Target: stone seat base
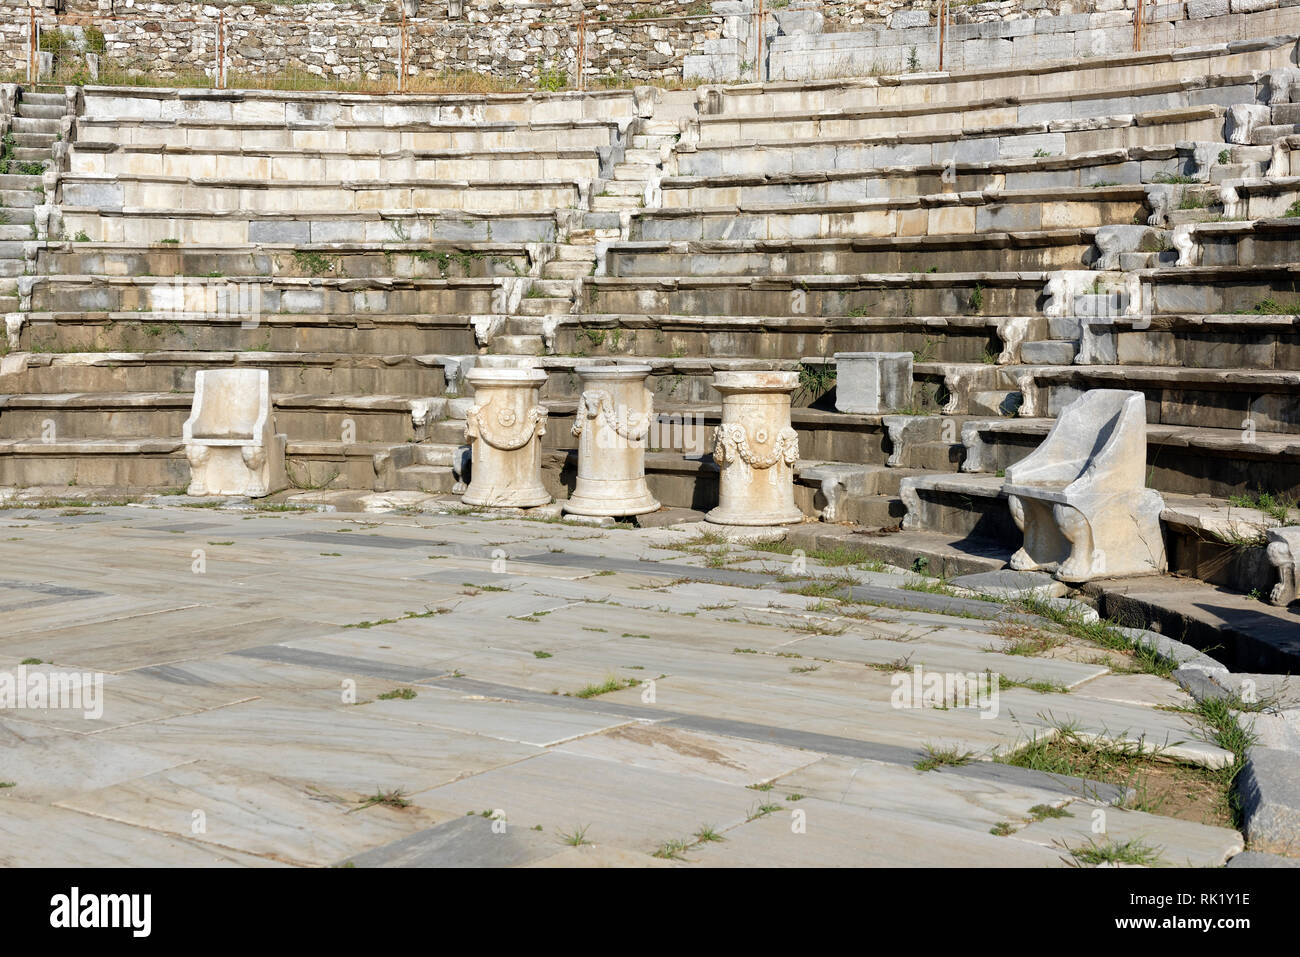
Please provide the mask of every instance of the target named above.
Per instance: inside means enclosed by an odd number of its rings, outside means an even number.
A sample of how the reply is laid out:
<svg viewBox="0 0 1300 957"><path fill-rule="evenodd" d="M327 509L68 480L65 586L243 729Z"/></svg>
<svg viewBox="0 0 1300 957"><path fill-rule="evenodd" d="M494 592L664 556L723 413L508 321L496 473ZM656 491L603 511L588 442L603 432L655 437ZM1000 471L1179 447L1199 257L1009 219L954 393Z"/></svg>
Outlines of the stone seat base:
<svg viewBox="0 0 1300 957"><path fill-rule="evenodd" d="M1160 515L1170 573L1184 574L1246 593L1257 591L1266 596L1276 576L1265 555L1265 532L1278 521L1258 510L1230 505L1228 499L1164 493L1165 506ZM1012 520L1006 500L1008 489L1003 478L987 475L936 476L924 475L904 478L899 491L908 511L902 527L909 531L926 531L1000 542L1014 549L1022 539Z"/></svg>

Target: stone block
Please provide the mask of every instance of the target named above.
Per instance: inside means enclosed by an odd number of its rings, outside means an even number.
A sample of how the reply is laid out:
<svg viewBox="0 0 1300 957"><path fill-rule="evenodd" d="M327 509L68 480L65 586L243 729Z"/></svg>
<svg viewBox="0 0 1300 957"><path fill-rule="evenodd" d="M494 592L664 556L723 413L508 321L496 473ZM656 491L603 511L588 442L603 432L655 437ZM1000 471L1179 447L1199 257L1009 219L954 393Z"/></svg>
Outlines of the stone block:
<svg viewBox="0 0 1300 957"><path fill-rule="evenodd" d="M863 352L859 353L836 353L836 409L841 412L865 414L877 414L896 411L911 406L913 354L909 352L882 353Z"/></svg>
<svg viewBox="0 0 1300 957"><path fill-rule="evenodd" d="M888 24L891 29L898 30L912 28L927 27L930 23L930 16L928 10L905 9L896 11L888 17Z"/></svg>
<svg viewBox="0 0 1300 957"><path fill-rule="evenodd" d="M1025 364L1036 365L1071 365L1074 361L1077 346L1072 341L1054 340L1042 340L1022 343L1021 348L1021 359Z"/></svg>
<svg viewBox="0 0 1300 957"><path fill-rule="evenodd" d="M310 223L306 221L276 219L272 220L253 220L248 223L249 243L298 244L306 244L312 241L310 237Z"/></svg>
<svg viewBox="0 0 1300 957"><path fill-rule="evenodd" d="M1251 749L1238 783L1245 821L1245 832L1252 850L1288 855L1300 854L1300 754L1290 751L1257 747Z"/></svg>

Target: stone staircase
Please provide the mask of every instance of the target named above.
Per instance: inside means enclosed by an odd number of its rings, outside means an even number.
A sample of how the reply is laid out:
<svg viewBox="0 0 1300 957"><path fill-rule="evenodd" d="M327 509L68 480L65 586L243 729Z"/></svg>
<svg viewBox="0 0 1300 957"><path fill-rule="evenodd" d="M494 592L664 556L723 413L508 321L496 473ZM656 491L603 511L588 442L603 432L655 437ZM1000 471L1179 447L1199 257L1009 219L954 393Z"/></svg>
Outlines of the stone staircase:
<svg viewBox="0 0 1300 957"><path fill-rule="evenodd" d="M675 123L638 118L631 121L626 137L628 143L619 162L614 163L609 176L592 182L588 209L576 211L561 232L562 241L549 250L540 270L540 279L532 282L520 303L516 314L508 318L505 331L491 340L488 351L499 354L545 355L548 325L582 310L576 301L581 295L581 283L572 282L600 274L602 249L627 237L630 212L646 208L648 197L657 205L661 198L656 189L681 132Z"/></svg>
<svg viewBox="0 0 1300 957"><path fill-rule="evenodd" d="M42 174L51 164L54 144L58 140L67 106L64 94L31 92L10 87L10 112L4 119L3 143L0 147L0 310L9 314L19 309L16 280L31 271L34 265L29 257L29 243L36 238L34 208L46 201Z"/></svg>

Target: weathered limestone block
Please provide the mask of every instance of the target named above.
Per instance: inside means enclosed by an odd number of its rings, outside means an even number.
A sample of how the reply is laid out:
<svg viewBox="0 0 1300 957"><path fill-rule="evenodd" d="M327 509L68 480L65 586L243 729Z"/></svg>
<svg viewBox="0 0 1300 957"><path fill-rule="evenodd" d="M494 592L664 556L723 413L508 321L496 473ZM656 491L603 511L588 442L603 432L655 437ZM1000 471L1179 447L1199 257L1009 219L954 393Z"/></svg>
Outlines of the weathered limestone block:
<svg viewBox="0 0 1300 957"><path fill-rule="evenodd" d="M661 506L647 488L645 476L645 453L649 431L654 419L653 395L644 384L652 368L646 365L605 365L601 366L579 366L575 370L582 380L582 390L571 432L579 438L577 476L574 490L564 508L565 513L594 516L630 516L655 511Z"/></svg>
<svg viewBox="0 0 1300 957"><path fill-rule="evenodd" d="M284 488L288 485L285 464L286 435L275 433L268 371L256 369L230 369L197 371L191 415L183 425L183 440L191 471L190 496L231 495L262 497Z"/></svg>
<svg viewBox="0 0 1300 957"><path fill-rule="evenodd" d="M1271 590L1269 599L1272 604L1284 606L1296 600L1300 579L1297 575L1297 564L1300 560L1300 526L1272 528L1268 530L1266 554L1271 564L1277 569L1278 581Z"/></svg>
<svg viewBox="0 0 1300 957"><path fill-rule="evenodd" d="M767 526L799 522L804 517L794 501L794 467L798 459L798 435L791 425L790 408L791 394L798 386L797 372L715 372L712 385L723 395L721 423L715 431L713 457L720 469L719 504L705 516L709 522L726 525Z"/></svg>
<svg viewBox="0 0 1300 957"><path fill-rule="evenodd" d="M1157 491L1145 487L1146 453L1145 397L1142 393L1119 390L1090 390L1063 410L1043 443L1029 456L1007 469L1004 488L1014 521L1024 534L1024 545L1010 559L1015 570L1053 570L1056 579L1077 583L1098 578L1164 572L1166 559L1159 518L1164 502Z"/></svg>
<svg viewBox="0 0 1300 957"><path fill-rule="evenodd" d="M835 354L836 366L836 409L842 412L864 414L879 414L909 407L911 403L913 354L909 352L844 352Z"/></svg>
<svg viewBox="0 0 1300 957"><path fill-rule="evenodd" d="M469 371L465 377L475 390L475 404L466 411L465 435L472 448L472 479L461 500L467 505L503 507L532 507L550 503L551 497L541 480L541 438L545 433L547 411L540 401L540 390L547 377L543 370L532 368L478 368Z"/></svg>

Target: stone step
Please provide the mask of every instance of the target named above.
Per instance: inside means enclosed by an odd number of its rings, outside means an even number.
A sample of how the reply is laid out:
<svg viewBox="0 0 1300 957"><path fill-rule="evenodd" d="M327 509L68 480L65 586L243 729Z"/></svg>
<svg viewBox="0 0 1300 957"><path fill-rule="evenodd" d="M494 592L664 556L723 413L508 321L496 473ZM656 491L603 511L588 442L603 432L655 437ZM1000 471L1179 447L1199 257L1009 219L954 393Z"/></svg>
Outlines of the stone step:
<svg viewBox="0 0 1300 957"><path fill-rule="evenodd" d="M805 274L934 273L1081 268L1094 251L1093 233L1084 230L1070 229L944 235L851 237L761 240L718 238L702 241L679 239L639 240L610 242L606 258L608 275L620 277L690 275L695 277L741 275L768 277ZM729 226L743 233L744 222L714 220L724 237ZM632 230L641 228L634 220Z"/></svg>
<svg viewBox="0 0 1300 957"><path fill-rule="evenodd" d="M533 296L562 298L566 300L571 300L573 293L573 285L570 281L538 279L531 284L530 292Z"/></svg>
<svg viewBox="0 0 1300 957"><path fill-rule="evenodd" d="M28 264L25 258L0 258L0 277L10 278L22 276L27 272Z"/></svg>
<svg viewBox="0 0 1300 957"><path fill-rule="evenodd" d="M74 353L50 348L23 354L10 353L0 373L0 394L35 393L47 394L121 391L125 382L138 391L191 391L197 369L265 368L269 374L271 388L274 394L355 395L441 395L444 373L441 356L377 355L342 353L275 352L256 348L243 351L208 351L190 350ZM17 312L16 298L3 305L4 312Z"/></svg>
<svg viewBox="0 0 1300 957"><path fill-rule="evenodd" d="M519 316L541 317L553 315L568 315L571 311L573 300L569 297L532 297L521 300L517 312Z"/></svg>
<svg viewBox="0 0 1300 957"><path fill-rule="evenodd" d="M1042 340L1024 342L1021 346L1021 362L1031 365L1072 365L1077 351L1077 343L1073 340Z"/></svg>
<svg viewBox="0 0 1300 957"><path fill-rule="evenodd" d="M493 339L491 345L491 353L499 355L515 355L540 356L546 353L544 341L541 336L533 335L500 335Z"/></svg>
<svg viewBox="0 0 1300 957"><path fill-rule="evenodd" d="M1272 146L1265 146L1237 145L1228 149L1232 163L1257 163L1268 164L1272 157Z"/></svg>
<svg viewBox="0 0 1300 957"><path fill-rule="evenodd" d="M615 166L613 179L617 180L646 182L660 172L659 168L655 165L635 163L625 163Z"/></svg>
<svg viewBox="0 0 1300 957"><path fill-rule="evenodd" d="M34 163L47 164L52 156L48 145L24 146L18 143L13 152L13 160L18 163Z"/></svg>
<svg viewBox="0 0 1300 957"><path fill-rule="evenodd" d="M192 393L178 391L129 393L111 392L12 395L0 399L0 440L36 440L49 428L59 439L179 437L192 405ZM346 434L353 443L409 443L422 441L430 418L441 415L446 406L446 399L380 395L316 395L275 393L273 399L277 430L287 435L291 441L324 441L340 439Z"/></svg>
<svg viewBox="0 0 1300 957"><path fill-rule="evenodd" d="M45 134L55 137L60 133L61 119L36 116L21 115L21 110L20 115L13 117L11 128L16 136L26 134Z"/></svg>
<svg viewBox="0 0 1300 957"><path fill-rule="evenodd" d="M32 130L17 130L13 131L13 139L16 150L21 149L42 149L48 151L58 139L58 131Z"/></svg>
<svg viewBox="0 0 1300 957"><path fill-rule="evenodd" d="M1277 140L1300 132L1300 124L1271 124L1257 127L1252 132L1252 144L1257 145L1266 145L1271 144Z"/></svg>
<svg viewBox="0 0 1300 957"><path fill-rule="evenodd" d="M1211 167L1209 177L1211 183L1220 183L1232 179L1263 177L1267 163L1255 162L1235 162L1227 164L1216 164Z"/></svg>
<svg viewBox="0 0 1300 957"><path fill-rule="evenodd" d="M1217 221L1222 215L1213 208L1219 205L1209 200L1203 208L1183 209L1171 209L1167 215L1167 220L1170 227L1206 222Z"/></svg>
<svg viewBox="0 0 1300 957"><path fill-rule="evenodd" d="M591 198L591 208L595 211L609 211L632 210L641 208L643 204L642 199L638 196L598 195Z"/></svg>
<svg viewBox="0 0 1300 957"><path fill-rule="evenodd" d="M180 438L171 439L155 438L90 438L75 440L46 442L39 438L21 442L10 440L0 441L0 484L22 487L42 485L72 487L97 486L101 487L174 488L188 484L190 471Z"/></svg>
<svg viewBox="0 0 1300 957"><path fill-rule="evenodd" d="M642 180L622 180L616 179L603 182L598 195L623 196L635 197L639 199L645 194L646 182Z"/></svg>
<svg viewBox="0 0 1300 957"><path fill-rule="evenodd" d="M624 161L628 164L637 164L657 169L661 164L661 157L658 149L642 148L632 148L625 151Z"/></svg>
<svg viewBox="0 0 1300 957"><path fill-rule="evenodd" d="M594 258L583 261L552 261L543 268L543 277L549 279L569 279L593 275L595 268L595 262Z"/></svg>
<svg viewBox="0 0 1300 957"><path fill-rule="evenodd" d="M664 145L674 144L679 139L677 135L635 133L629 140L631 150L653 151L657 154Z"/></svg>
<svg viewBox="0 0 1300 957"><path fill-rule="evenodd" d="M450 418L431 423L429 429L429 441L443 445L454 446L466 442L465 430L466 426L464 418ZM463 416L463 411L459 414Z"/></svg>
<svg viewBox="0 0 1300 957"><path fill-rule="evenodd" d="M66 107L66 94L59 92L44 92L23 90L19 105L33 105Z"/></svg>
<svg viewBox="0 0 1300 957"><path fill-rule="evenodd" d="M594 246L590 244L570 244L559 244L555 247L555 261L567 261L592 263L596 261L596 256Z"/></svg>
<svg viewBox="0 0 1300 957"><path fill-rule="evenodd" d="M635 135L677 137L680 133L680 128L677 122L673 120L655 120L651 119L641 121Z"/></svg>
<svg viewBox="0 0 1300 957"><path fill-rule="evenodd" d="M0 208L0 225L7 227L12 227L34 223L34 214L31 206ZM31 239L32 237L30 228L27 228L24 238ZM7 237L0 233L0 238L19 238L11 234Z"/></svg>
<svg viewBox="0 0 1300 957"><path fill-rule="evenodd" d="M0 189L7 190L32 190L42 185L42 177L38 175L14 174L0 174Z"/></svg>
<svg viewBox="0 0 1300 957"><path fill-rule="evenodd" d="M49 102L34 100L32 94L23 93L17 106L17 119L40 119L58 123L64 115L66 110L66 100L62 98Z"/></svg>
<svg viewBox="0 0 1300 957"><path fill-rule="evenodd" d="M453 492L456 482L451 466L423 465L413 465L397 469L392 489L386 491L415 491L439 494Z"/></svg>
<svg viewBox="0 0 1300 957"><path fill-rule="evenodd" d="M31 207L43 201L43 196L35 191L23 189L19 190L0 188L0 208L8 209L19 207Z"/></svg>

